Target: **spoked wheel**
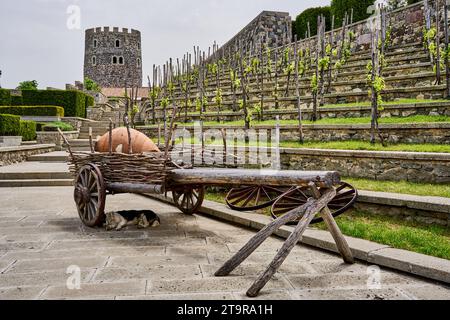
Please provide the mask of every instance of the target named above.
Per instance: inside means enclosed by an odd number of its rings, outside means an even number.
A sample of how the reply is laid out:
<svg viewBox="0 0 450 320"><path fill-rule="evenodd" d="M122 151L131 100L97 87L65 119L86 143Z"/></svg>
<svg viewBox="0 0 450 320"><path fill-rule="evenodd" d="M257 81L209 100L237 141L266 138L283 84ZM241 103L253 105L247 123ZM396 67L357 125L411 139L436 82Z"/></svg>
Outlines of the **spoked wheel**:
<svg viewBox="0 0 450 320"><path fill-rule="evenodd" d="M226 202L229 207L234 210L239 211L252 211L262 209L270 206L282 195L289 190L289 187L282 187L260 186L246 186L244 187L231 189L226 198Z"/></svg>
<svg viewBox="0 0 450 320"><path fill-rule="evenodd" d="M192 215L196 213L200 208L203 202L205 193L203 185L199 187L193 186L183 186L185 187L176 188L172 191L173 199L176 205L184 214L188 215Z"/></svg>
<svg viewBox="0 0 450 320"><path fill-rule="evenodd" d="M82 221L86 226L91 227L101 226L106 218L104 214L106 194L104 182L101 172L95 165L87 165L80 169L75 181L75 186L74 197L77 207L79 215Z"/></svg>
<svg viewBox="0 0 450 320"><path fill-rule="evenodd" d="M272 217L276 219L290 211L301 206L307 202L308 198L313 196L307 187L298 187L288 191L277 199L274 203L271 210ZM354 187L347 183L343 182L336 190L337 194L328 205L329 208L333 216L336 217L342 214L352 206L356 200L358 195L357 191ZM323 218L315 218L312 222L312 224L323 222ZM291 223L297 223L297 221Z"/></svg>

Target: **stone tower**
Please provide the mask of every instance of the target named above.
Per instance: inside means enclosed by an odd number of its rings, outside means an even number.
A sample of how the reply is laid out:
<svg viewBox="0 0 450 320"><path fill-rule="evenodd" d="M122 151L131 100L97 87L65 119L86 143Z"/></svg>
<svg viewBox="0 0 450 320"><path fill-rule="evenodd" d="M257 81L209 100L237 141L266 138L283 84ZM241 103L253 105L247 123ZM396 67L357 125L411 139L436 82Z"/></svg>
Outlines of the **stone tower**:
<svg viewBox="0 0 450 320"><path fill-rule="evenodd" d="M85 35L85 47L84 76L96 81L101 87L110 88L121 88L135 86L142 87L142 63L141 34L139 31L131 29L131 32L125 28L121 30L115 27L111 29L109 27L99 28L87 29Z"/></svg>

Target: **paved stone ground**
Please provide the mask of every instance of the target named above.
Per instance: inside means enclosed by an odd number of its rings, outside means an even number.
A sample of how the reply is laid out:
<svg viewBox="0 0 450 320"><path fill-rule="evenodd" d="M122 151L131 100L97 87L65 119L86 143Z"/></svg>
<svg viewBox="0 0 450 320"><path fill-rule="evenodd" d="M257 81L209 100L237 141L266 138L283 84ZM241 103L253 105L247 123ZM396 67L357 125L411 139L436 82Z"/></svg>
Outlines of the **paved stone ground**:
<svg viewBox="0 0 450 320"><path fill-rule="evenodd" d="M130 209L154 209L162 219L162 227L149 230L130 229L123 232L106 232L101 229L88 229L81 225L73 203L71 187L51 188L1 188L0 198L0 299L224 299L228 300L245 298L244 292L270 261L283 242L276 238L270 239L241 267L232 276L225 278L213 278L214 271L246 242L255 232L201 216L184 216L173 207L135 195L123 195L108 198L107 210ZM421 279L387 270L381 270L381 289L368 290L368 266L360 263L350 266L344 265L338 256L304 246L297 246L276 276L261 294L260 299L450 299L450 288ZM74 264L81 268L81 290L70 290L66 288L67 268Z"/></svg>

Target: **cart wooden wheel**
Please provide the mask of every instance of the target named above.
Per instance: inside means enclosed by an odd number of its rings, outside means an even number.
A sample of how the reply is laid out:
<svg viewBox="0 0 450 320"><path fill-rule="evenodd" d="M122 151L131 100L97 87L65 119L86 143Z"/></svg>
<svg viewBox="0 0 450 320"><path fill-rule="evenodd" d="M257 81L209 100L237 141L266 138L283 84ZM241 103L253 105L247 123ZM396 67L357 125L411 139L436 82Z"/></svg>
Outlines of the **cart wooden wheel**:
<svg viewBox="0 0 450 320"><path fill-rule="evenodd" d="M185 186L172 190L173 199L176 205L184 214L188 215L192 215L196 213L200 208L203 202L205 193L203 186Z"/></svg>
<svg viewBox="0 0 450 320"><path fill-rule="evenodd" d="M247 186L239 188L235 188L230 190L226 197L226 202L229 207L234 210L239 211L252 211L262 209L270 206L283 194L291 188L287 187L277 187L265 186L259 185L261 186Z"/></svg>
<svg viewBox="0 0 450 320"><path fill-rule="evenodd" d="M272 217L275 219L300 206L306 203L308 198L313 197L307 187L298 187L288 191L277 199L274 203L271 210ZM356 189L348 183L342 182L336 190L337 194L328 205L328 206L334 217L336 217L348 210L353 205L357 198L358 194ZM314 224L322 222L323 218L315 218L312 223ZM296 223L299 221L291 223Z"/></svg>
<svg viewBox="0 0 450 320"><path fill-rule="evenodd" d="M93 165L87 165L82 167L77 176L75 182L74 198L76 203L79 215L82 221L86 226L91 227L101 226L105 219L104 211L105 207L106 194L104 181L101 173L97 166Z"/></svg>

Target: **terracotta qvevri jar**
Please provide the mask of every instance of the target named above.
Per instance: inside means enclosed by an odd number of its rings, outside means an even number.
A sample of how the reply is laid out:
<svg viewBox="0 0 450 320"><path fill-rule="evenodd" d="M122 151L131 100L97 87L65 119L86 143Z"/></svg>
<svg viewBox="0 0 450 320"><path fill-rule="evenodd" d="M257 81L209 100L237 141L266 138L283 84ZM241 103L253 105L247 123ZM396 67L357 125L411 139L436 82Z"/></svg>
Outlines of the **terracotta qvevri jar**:
<svg viewBox="0 0 450 320"><path fill-rule="evenodd" d="M160 152L159 148L155 145L153 141L144 134L134 129L130 129L132 148L133 153L156 152ZM112 146L113 152L117 151L122 145L122 153L129 154L128 139L128 134L126 128L117 128L112 131ZM100 152L109 152L109 132L98 139L95 146L95 151Z"/></svg>

